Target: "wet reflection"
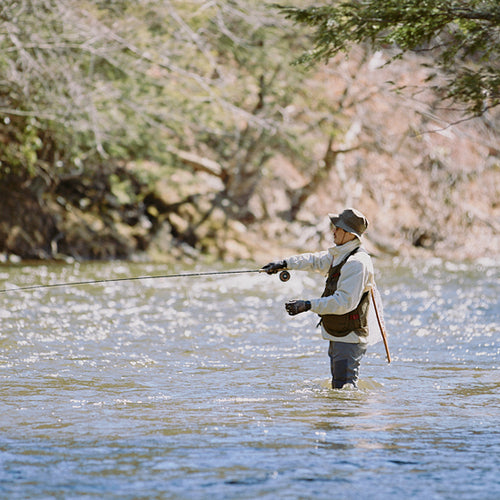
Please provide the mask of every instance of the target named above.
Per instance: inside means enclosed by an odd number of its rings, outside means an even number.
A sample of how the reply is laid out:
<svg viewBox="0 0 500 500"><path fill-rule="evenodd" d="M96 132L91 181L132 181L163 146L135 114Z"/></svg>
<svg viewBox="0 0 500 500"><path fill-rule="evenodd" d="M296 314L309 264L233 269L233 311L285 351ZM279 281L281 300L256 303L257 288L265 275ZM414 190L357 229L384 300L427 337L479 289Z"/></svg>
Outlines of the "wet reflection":
<svg viewBox="0 0 500 500"><path fill-rule="evenodd" d="M338 497L361 496L376 490L379 499L404 496L445 498L450 490L458 498L494 498L500 494L497 476L500 441L497 429L499 377L498 310L498 266L492 262L457 266L439 261L412 263L389 261L378 263L393 363L387 366L382 343L371 348L362 367L359 391L330 389L327 344L321 340L313 314L289 318L282 307L287 299L316 292L323 282L295 272L286 284L263 274L184 280L152 280L2 294L0 298L0 380L2 384L0 422L0 492L10 498L97 497L142 497L145 483L151 498L257 498L261 497L326 498L334 491ZM0 288L55 282L169 273L160 266L137 264L91 264L0 267Z"/></svg>

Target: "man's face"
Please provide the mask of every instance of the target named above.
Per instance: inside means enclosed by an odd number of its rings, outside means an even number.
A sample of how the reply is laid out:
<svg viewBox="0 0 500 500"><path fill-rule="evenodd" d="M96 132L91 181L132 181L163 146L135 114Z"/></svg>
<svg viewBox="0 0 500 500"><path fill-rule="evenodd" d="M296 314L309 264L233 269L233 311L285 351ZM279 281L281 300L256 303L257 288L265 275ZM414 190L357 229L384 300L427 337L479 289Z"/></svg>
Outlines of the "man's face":
<svg viewBox="0 0 500 500"><path fill-rule="evenodd" d="M334 237L334 243L337 245L342 245L350 241L356 237L353 234L346 231L339 227L332 225L332 229Z"/></svg>
<svg viewBox="0 0 500 500"><path fill-rule="evenodd" d="M343 244L343 240L346 232L342 229L333 225L332 224L332 229L334 237L334 244L339 245Z"/></svg>

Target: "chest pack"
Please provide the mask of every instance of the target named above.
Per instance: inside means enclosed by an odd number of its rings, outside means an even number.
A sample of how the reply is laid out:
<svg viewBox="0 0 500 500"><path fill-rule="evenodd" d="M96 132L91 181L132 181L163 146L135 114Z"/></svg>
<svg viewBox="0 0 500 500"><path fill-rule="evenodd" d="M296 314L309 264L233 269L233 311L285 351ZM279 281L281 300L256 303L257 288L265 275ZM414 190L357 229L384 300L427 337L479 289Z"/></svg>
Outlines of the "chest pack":
<svg viewBox="0 0 500 500"><path fill-rule="evenodd" d="M364 337L368 337L368 320L369 298L369 292L365 292L356 308L348 313L338 315L332 314L321 315L320 322L328 334L337 337L343 337L354 331L359 335ZM358 247L347 255L340 263L335 266L331 265L328 274L325 285L325 289L322 295L324 297L333 295L336 291L342 268L351 256L361 249Z"/></svg>

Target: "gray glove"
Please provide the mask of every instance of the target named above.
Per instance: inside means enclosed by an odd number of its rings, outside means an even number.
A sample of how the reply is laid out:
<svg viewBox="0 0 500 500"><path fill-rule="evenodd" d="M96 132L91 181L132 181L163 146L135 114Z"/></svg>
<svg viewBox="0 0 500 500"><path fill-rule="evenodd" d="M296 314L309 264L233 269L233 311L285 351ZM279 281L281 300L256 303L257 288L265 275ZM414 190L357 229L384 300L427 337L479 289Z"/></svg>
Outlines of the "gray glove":
<svg viewBox="0 0 500 500"><path fill-rule="evenodd" d="M286 260L281 260L279 261L274 261L269 263L264 266L260 269L268 274L276 274L279 270L287 268L287 264Z"/></svg>
<svg viewBox="0 0 500 500"><path fill-rule="evenodd" d="M303 312L305 312L311 309L311 302L307 300L294 300L287 302L285 305L286 311L287 311L289 315L293 316Z"/></svg>

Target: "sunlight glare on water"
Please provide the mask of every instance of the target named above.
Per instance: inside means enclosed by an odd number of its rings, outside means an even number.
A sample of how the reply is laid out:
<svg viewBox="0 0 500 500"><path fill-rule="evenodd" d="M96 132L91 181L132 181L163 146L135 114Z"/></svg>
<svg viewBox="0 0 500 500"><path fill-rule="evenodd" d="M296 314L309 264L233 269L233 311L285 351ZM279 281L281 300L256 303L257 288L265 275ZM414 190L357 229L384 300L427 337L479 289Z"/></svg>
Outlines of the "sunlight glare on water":
<svg viewBox="0 0 500 500"><path fill-rule="evenodd" d="M286 284L274 276L251 274L147 280L0 293L0 374L2 386L0 422L0 497L11 499L44 498L200 498L351 498L500 499L499 362L499 267L494 261L458 265L436 260L416 263L384 260L376 262L379 288L383 298L393 364L387 365L382 343L372 346L362 364L360 390L331 390L326 344L315 327L318 318L309 313L290 318L282 306L287 299L315 297L322 291L323 278L296 272ZM147 264L88 263L71 265L7 266L0 268L0 289L51 283L168 274L164 267Z"/></svg>

